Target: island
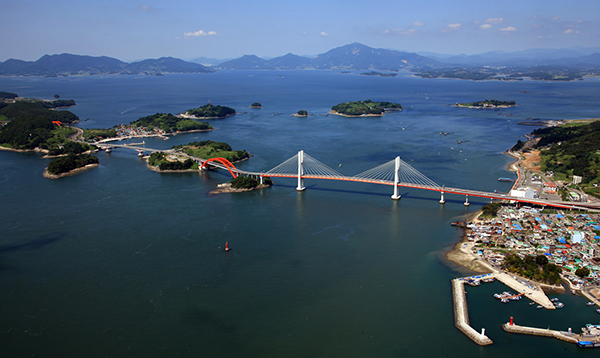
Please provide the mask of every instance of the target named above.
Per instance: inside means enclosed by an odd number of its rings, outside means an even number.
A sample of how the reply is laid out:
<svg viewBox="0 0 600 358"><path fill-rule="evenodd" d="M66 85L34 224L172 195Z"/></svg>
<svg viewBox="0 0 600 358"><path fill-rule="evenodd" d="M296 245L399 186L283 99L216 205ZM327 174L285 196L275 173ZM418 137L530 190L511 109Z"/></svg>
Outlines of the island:
<svg viewBox="0 0 600 358"><path fill-rule="evenodd" d="M359 75L366 76L371 76L388 77L395 77L398 75L395 73L383 73L375 71L371 71L369 72L362 73Z"/></svg>
<svg viewBox="0 0 600 358"><path fill-rule="evenodd" d="M201 107L187 110L179 116L186 118L199 119L220 119L228 117L236 114L235 109L228 107L217 105L212 105L209 101L209 103Z"/></svg>
<svg viewBox="0 0 600 358"><path fill-rule="evenodd" d="M457 103L453 106L458 107L476 109L491 109L504 108L508 108L516 106L516 101L501 101L492 99L490 100L484 100L475 102L465 103Z"/></svg>
<svg viewBox="0 0 600 358"><path fill-rule="evenodd" d="M262 104L258 102L255 102L251 104L250 107L251 108L258 109L262 108Z"/></svg>
<svg viewBox="0 0 600 358"><path fill-rule="evenodd" d="M273 183L271 179L267 177L263 178L263 185L256 179L252 177L248 176L239 175L228 183L219 184L217 189L210 192L210 195L226 193L245 192L257 189L261 189L269 187L273 185Z"/></svg>
<svg viewBox="0 0 600 358"><path fill-rule="evenodd" d="M171 153L159 152L152 153L147 159L148 166L153 170L163 172L188 171L198 171L199 167L198 162L194 160L195 158L208 159L220 157L224 158L233 163L248 159L251 155L245 150L238 150L234 151L230 145L226 143L208 140L199 142L192 142L185 145L174 146Z"/></svg>
<svg viewBox="0 0 600 358"><path fill-rule="evenodd" d="M70 154L66 156L54 159L48 163L48 166L44 172L44 177L51 179L56 179L80 173L85 170L97 167L99 164L98 158L88 154L76 155Z"/></svg>
<svg viewBox="0 0 600 358"><path fill-rule="evenodd" d="M291 116L300 117L305 117L309 116L309 113L305 110L299 110L298 112L291 115Z"/></svg>
<svg viewBox="0 0 600 358"><path fill-rule="evenodd" d="M154 129L155 134L165 134L177 132L204 131L215 129L206 122L200 122L193 119L179 117L169 113L156 113L156 114L138 119L138 120L131 122L129 126L120 125L116 128L118 136L120 131L126 135L129 133L136 132L135 129Z"/></svg>
<svg viewBox="0 0 600 358"><path fill-rule="evenodd" d="M402 111L402 107L399 103L385 102L376 102L369 100L364 101L358 101L341 103L332 107L331 111L329 113L347 117L379 116L383 116L385 112L398 111Z"/></svg>

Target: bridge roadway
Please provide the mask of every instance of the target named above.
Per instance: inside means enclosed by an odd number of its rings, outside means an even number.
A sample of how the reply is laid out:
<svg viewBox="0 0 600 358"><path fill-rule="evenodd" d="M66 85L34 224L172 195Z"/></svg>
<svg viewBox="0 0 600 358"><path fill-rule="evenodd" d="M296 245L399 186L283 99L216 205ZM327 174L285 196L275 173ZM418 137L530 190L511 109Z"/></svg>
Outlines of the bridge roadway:
<svg viewBox="0 0 600 358"><path fill-rule="evenodd" d="M403 187L434 191L446 194L453 194L484 198L498 200L505 200L538 205L556 207L566 209L593 211L600 211L600 203L576 203L560 201L554 201L510 196L505 194L494 192L489 192L458 188L429 186L399 182L398 186ZM156 152L162 152L184 156L203 164L207 159L191 156L185 153L175 151L171 149L156 149L138 146L138 145L117 144L95 143L100 148L111 147L115 147L131 149L139 151ZM330 176L323 176L306 174L301 177L307 179L337 180L368 183L393 186L395 182L387 180L378 180L355 177L339 176L334 177ZM238 174L260 177L264 175L264 173L246 171L235 168L228 168L224 165L218 162L211 162L210 165L224 170L230 169ZM298 174L269 174L268 177L298 178Z"/></svg>

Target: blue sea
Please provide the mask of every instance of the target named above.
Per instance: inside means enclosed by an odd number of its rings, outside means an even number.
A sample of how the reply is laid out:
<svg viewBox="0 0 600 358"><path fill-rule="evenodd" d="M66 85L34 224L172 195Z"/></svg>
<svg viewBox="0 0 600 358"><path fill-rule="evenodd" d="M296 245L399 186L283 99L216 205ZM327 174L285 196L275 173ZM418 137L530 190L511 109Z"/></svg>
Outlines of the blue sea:
<svg viewBox="0 0 600 358"><path fill-rule="evenodd" d="M228 172L158 173L149 170L134 150L116 149L110 154L99 152L100 167L75 176L52 181L41 176L48 161L37 154L0 151L0 354L4 357L424 357L472 357L589 356L595 353L555 339L505 333L500 326L512 316L517 324L577 331L587 323L598 323L600 317L584 298L567 294L559 295L566 308L552 312L536 309L525 300L501 304L492 295L507 289L498 282L467 289L471 325L477 330L484 328L495 344L480 348L454 327L450 279L472 273L445 260L445 253L461 239L462 231L449 225L486 205L485 199L470 199L471 207L465 207L461 196L446 195L446 204L440 206L438 193L402 188L400 201L391 200L391 186L306 179L307 191L297 193L294 179L276 179L272 188L243 193L210 195L217 185L230 180ZM554 119L598 118L600 78L571 82L517 81L513 82L422 79L401 71L397 77L375 77L326 71L221 71L208 74L168 74L164 76L106 76L51 78L0 77L0 90L18 93L22 97L75 99L77 106L67 109L80 116L82 128L106 128L157 113L178 113L210 103L236 108L238 115L210 122L216 131L175 135L168 140L145 139L148 148L165 148L200 140L223 141L254 156L236 165L241 169L263 173L302 151L345 175L354 175L399 157L440 185L489 191L508 191L512 183L498 182L497 177L515 177L506 169L511 159L502 153L536 127L518 125L529 118ZM401 103L405 110L378 118L345 118L326 114L336 103L368 99ZM518 106L497 111L456 108L450 105L484 99L515 100ZM305 109L313 115L303 119L289 115ZM261 102L263 109L248 108L254 102ZM224 253L225 241L232 250Z"/></svg>

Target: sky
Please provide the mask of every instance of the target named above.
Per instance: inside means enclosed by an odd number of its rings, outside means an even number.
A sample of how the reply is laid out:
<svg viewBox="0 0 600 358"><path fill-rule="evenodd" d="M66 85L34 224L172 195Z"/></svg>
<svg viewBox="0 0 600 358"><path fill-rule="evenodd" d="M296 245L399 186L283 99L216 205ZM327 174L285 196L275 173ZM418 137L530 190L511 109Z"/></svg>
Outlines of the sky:
<svg viewBox="0 0 600 358"><path fill-rule="evenodd" d="M600 0L375 0L366 1L316 0L217 0L138 0L0 0L0 62L10 58L34 61L46 54L68 53L82 55L113 57L127 62L170 56L187 60L201 57L229 59L251 54L266 58L276 57L291 53L303 56L313 56L344 45L357 42L373 47L412 52L433 52L443 54L475 54L491 51L516 51L535 48L566 48L574 46L593 47L600 46Z"/></svg>

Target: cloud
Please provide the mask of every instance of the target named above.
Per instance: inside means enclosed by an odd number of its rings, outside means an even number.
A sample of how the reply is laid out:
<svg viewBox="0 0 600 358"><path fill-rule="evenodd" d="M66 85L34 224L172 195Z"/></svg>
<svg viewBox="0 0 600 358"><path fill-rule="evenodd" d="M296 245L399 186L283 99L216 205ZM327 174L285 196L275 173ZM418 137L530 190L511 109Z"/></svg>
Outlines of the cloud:
<svg viewBox="0 0 600 358"><path fill-rule="evenodd" d="M582 31L572 29L568 29L563 32L566 34L580 34L581 32Z"/></svg>
<svg viewBox="0 0 600 358"><path fill-rule="evenodd" d="M214 36L218 35L218 33L214 31L210 31L206 32L202 30L199 30L195 32L188 32L184 33L184 37L188 38L193 37L210 36Z"/></svg>
<svg viewBox="0 0 600 358"><path fill-rule="evenodd" d="M484 24L479 27L481 29L489 29L493 27L491 24Z"/></svg>
<svg viewBox="0 0 600 358"><path fill-rule="evenodd" d="M447 25L446 28L443 29L442 32L447 32L454 31L458 30L462 28L462 24L460 23L451 23Z"/></svg>
<svg viewBox="0 0 600 358"><path fill-rule="evenodd" d="M393 28L395 29L391 29L382 31L383 34L402 35L409 35L418 33L419 32L415 29L409 29L397 28Z"/></svg>
<svg viewBox="0 0 600 358"><path fill-rule="evenodd" d="M423 22L415 21L414 23L413 21L413 26L424 26L424 23Z"/></svg>
<svg viewBox="0 0 600 358"><path fill-rule="evenodd" d="M514 27L512 26L508 26L510 27L507 27L499 29L499 31L508 32L513 32L518 30Z"/></svg>
<svg viewBox="0 0 600 358"><path fill-rule="evenodd" d="M559 19L559 17L557 16L553 17L549 19L554 21Z"/></svg>
<svg viewBox="0 0 600 358"><path fill-rule="evenodd" d="M504 22L503 18L487 18L489 19L485 20L485 23L490 24L502 24Z"/></svg>
<svg viewBox="0 0 600 358"><path fill-rule="evenodd" d="M329 36L329 33L325 32L321 32L320 35L320 36L327 37Z"/></svg>

